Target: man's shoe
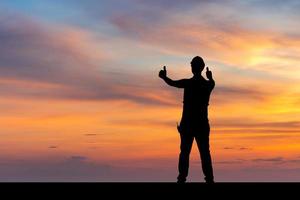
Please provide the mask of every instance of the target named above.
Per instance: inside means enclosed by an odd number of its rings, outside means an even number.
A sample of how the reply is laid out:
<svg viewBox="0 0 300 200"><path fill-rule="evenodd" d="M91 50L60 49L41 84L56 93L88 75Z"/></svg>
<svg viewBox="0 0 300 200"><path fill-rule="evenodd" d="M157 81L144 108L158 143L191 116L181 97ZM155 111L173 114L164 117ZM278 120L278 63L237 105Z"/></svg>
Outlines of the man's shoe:
<svg viewBox="0 0 300 200"><path fill-rule="evenodd" d="M182 180L177 180L177 183L180 184L185 184L187 182Z"/></svg>
<svg viewBox="0 0 300 200"><path fill-rule="evenodd" d="M186 183L186 179L184 178L178 178L177 181L178 184L182 184Z"/></svg>
<svg viewBox="0 0 300 200"><path fill-rule="evenodd" d="M215 183L214 180L215 179L211 179L205 178L205 182L209 184L211 184Z"/></svg>

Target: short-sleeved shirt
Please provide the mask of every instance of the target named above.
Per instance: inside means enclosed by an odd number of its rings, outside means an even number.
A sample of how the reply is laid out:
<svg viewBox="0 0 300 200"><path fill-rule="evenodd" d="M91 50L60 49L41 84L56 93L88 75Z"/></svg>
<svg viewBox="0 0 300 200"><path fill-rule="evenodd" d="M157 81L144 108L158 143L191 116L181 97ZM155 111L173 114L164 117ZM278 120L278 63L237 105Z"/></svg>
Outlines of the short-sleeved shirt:
<svg viewBox="0 0 300 200"><path fill-rule="evenodd" d="M210 95L215 85L214 81L209 81L201 77L197 78L193 77L189 79L184 79L180 80L184 89L183 106L183 110L181 122L180 124L181 128L196 130L202 129L203 125L208 123L208 107L209 103Z"/></svg>

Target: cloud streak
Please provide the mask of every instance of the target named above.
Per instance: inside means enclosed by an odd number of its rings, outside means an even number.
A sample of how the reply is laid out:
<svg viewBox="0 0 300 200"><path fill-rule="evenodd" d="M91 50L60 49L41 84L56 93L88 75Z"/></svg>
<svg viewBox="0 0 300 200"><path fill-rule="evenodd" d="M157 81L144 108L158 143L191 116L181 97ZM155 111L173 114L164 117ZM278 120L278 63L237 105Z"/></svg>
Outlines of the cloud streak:
<svg viewBox="0 0 300 200"><path fill-rule="evenodd" d="M122 73L116 77L110 76L110 74L101 72L101 67L105 66L100 50L92 42L100 43L98 40L94 41L90 33L71 28L66 28L62 31L58 31L54 28L45 27L29 19L22 19L21 16L15 18L14 22L8 21L2 16L0 31L0 39L1 43L0 52L0 78L3 83L0 88L2 95L27 97L53 99L94 100L126 100L141 104L168 105L170 102L165 101L151 91L145 91L145 88L134 87L138 82L128 83L128 86L113 82L117 79L122 80ZM123 77L125 81L129 77ZM93 53L98 50L100 53Z"/></svg>
<svg viewBox="0 0 300 200"><path fill-rule="evenodd" d="M143 86L143 82L148 79L148 82L152 82L152 78L147 78L146 74L137 76L132 74L116 74L104 73L100 70L107 64L103 60L103 56L100 49L94 47L92 34L84 31L69 28L62 29L65 31L56 31L55 28L47 28L31 20L18 17L13 23L5 20L1 20L0 37L1 45L0 49L1 55L0 70L3 83L0 88L2 95L13 95L45 99L96 100L126 100L137 103L151 105L173 106L177 104L175 98L179 98L177 92L158 93L160 83L156 80L155 84L149 87ZM245 97L249 96L260 101L263 96L261 92L252 89L221 86L216 88L215 94L217 99L220 96L230 96L231 99ZM99 56L95 56L94 50L99 50ZM119 83L114 81L119 79ZM155 74L154 78L158 79Z"/></svg>
<svg viewBox="0 0 300 200"><path fill-rule="evenodd" d="M132 39L148 45L155 46L163 53L179 56L198 53L211 60L218 61L224 64L232 65L237 68L246 69L255 69L273 74L278 73L288 74L286 70L290 69L299 70L291 65L284 64L286 59L279 54L290 54L289 51L293 48L299 54L298 50L300 45L299 34L292 36L288 33L282 33L274 31L262 30L256 30L250 27L243 27L241 20L232 24L227 16L223 17L216 15L220 18L216 21L209 19L206 21L201 19L194 22L188 19L185 21L179 17L171 17L164 20L159 20L152 22L144 21L133 14L129 14L125 16L117 16L112 17L111 22L125 35ZM289 57L289 61L299 65L298 57Z"/></svg>

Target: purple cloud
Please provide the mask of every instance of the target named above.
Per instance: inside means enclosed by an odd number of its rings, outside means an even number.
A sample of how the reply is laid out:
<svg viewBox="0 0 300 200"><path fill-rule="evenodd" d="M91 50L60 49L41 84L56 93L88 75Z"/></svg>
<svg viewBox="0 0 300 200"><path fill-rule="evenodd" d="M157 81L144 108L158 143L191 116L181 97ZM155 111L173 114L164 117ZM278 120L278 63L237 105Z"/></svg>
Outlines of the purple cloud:
<svg viewBox="0 0 300 200"><path fill-rule="evenodd" d="M5 16L1 14L0 27L0 78L6 80L12 80L5 83L0 86L0 93L5 96L15 96L52 99L95 100L126 100L141 104L168 105L171 103L169 102L156 99L144 95L154 91L141 87L139 81L142 77L132 77L121 73L117 74L105 73L101 72L101 68L104 64L90 57L80 46L76 46L76 41L89 46L85 40L80 37L77 39L76 30L69 31L58 31L52 27L46 27L30 19L22 18L22 16L15 16L13 21L7 20ZM122 83L129 80L126 85Z"/></svg>

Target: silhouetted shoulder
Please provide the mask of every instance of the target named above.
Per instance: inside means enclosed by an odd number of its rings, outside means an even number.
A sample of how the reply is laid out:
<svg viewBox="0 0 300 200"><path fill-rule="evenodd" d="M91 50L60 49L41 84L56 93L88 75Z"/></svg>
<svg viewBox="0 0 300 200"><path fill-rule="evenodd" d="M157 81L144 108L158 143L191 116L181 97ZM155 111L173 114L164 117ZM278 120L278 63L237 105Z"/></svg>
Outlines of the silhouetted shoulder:
<svg viewBox="0 0 300 200"><path fill-rule="evenodd" d="M183 87L185 87L189 84L190 80L191 79L183 79L179 80L181 83Z"/></svg>
<svg viewBox="0 0 300 200"><path fill-rule="evenodd" d="M213 80L207 80L208 84L207 82L209 89L213 90L215 86L215 81Z"/></svg>
<svg viewBox="0 0 300 200"><path fill-rule="evenodd" d="M193 77L189 79L188 78L185 84L186 86L186 88L191 88L191 89L193 88L197 90L201 89L201 88L207 91L212 91L215 86L215 84L214 80L208 80L202 77Z"/></svg>
<svg viewBox="0 0 300 200"><path fill-rule="evenodd" d="M213 80L208 80L204 78L201 78L197 80L200 82L200 85L204 86L209 89L212 90L215 86L215 81Z"/></svg>

